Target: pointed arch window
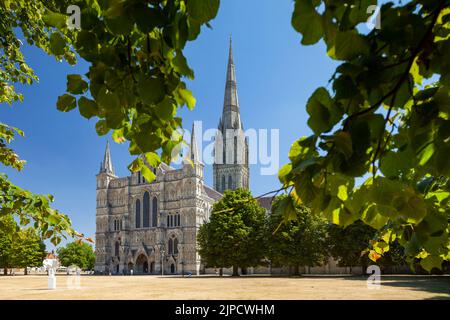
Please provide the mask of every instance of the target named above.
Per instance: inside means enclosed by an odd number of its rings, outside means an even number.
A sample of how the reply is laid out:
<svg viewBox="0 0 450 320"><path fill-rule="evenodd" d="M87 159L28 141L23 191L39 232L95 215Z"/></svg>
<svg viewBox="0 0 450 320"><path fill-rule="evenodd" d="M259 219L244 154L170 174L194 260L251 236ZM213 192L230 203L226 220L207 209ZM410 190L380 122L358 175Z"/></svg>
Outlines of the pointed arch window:
<svg viewBox="0 0 450 320"><path fill-rule="evenodd" d="M152 225L153 227L157 227L157 222L158 204L158 200L155 196L152 201Z"/></svg>
<svg viewBox="0 0 450 320"><path fill-rule="evenodd" d="M141 209L140 201L138 198L136 201L135 223L136 228L140 228L140 221L141 213L140 215Z"/></svg>
<svg viewBox="0 0 450 320"><path fill-rule="evenodd" d="M223 174L222 179L222 191L225 191L226 188L225 183L225 177Z"/></svg>
<svg viewBox="0 0 450 320"><path fill-rule="evenodd" d="M174 240L174 254L178 254L178 240L176 237Z"/></svg>
<svg viewBox="0 0 450 320"><path fill-rule="evenodd" d="M119 255L119 253L120 245L118 241L116 241L115 246L115 256L118 257Z"/></svg>
<svg viewBox="0 0 450 320"><path fill-rule="evenodd" d="M232 182L232 177L233 176L229 175L228 180L228 189L233 189Z"/></svg>
<svg viewBox="0 0 450 320"><path fill-rule="evenodd" d="M150 197L148 192L145 192L143 198L143 228L147 228L151 225L149 225L150 221Z"/></svg>
<svg viewBox="0 0 450 320"><path fill-rule="evenodd" d="M169 239L168 244L168 254L173 254L173 240L171 239Z"/></svg>

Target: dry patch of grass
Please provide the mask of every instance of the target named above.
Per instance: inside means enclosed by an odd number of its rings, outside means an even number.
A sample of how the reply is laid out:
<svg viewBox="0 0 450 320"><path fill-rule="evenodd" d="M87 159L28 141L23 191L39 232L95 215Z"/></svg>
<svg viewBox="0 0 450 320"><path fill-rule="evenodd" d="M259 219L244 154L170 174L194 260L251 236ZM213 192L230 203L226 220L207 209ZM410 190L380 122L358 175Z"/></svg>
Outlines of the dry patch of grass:
<svg viewBox="0 0 450 320"><path fill-rule="evenodd" d="M9 299L135 299L234 299L341 299L349 300L358 299L370 300L393 299L450 299L450 276L437 277L417 276L383 276L380 289L368 289L366 279L362 277L336 277L324 276L289 278L249 276L236 278L226 277L208 277L204 276L191 278L148 276L81 276L79 289L70 288L73 283L69 277L64 275L57 275L57 290L47 290L47 277L43 275L30 275L28 276L0 276L0 300Z"/></svg>

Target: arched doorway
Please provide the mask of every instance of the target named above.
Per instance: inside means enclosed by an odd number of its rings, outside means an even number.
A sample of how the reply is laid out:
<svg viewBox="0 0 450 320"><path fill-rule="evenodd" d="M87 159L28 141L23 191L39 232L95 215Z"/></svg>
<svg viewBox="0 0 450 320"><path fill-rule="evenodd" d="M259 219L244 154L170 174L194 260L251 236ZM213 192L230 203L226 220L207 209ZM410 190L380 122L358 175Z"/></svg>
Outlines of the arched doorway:
<svg viewBox="0 0 450 320"><path fill-rule="evenodd" d="M170 270L171 274L175 274L175 264L172 263L170 267Z"/></svg>
<svg viewBox="0 0 450 320"><path fill-rule="evenodd" d="M136 273L139 274L148 273L148 261L147 257L143 254L140 254L136 260Z"/></svg>

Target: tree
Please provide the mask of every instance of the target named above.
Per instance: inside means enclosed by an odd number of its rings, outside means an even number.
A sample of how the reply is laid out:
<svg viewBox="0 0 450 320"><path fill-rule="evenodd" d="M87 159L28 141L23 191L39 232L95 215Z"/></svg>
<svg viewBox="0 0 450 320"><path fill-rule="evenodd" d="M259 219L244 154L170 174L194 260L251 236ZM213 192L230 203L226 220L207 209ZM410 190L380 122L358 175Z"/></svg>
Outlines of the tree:
<svg viewBox="0 0 450 320"><path fill-rule="evenodd" d="M75 64L75 55L69 50L71 31L61 32L51 26L53 19L50 10L55 10L69 4L69 1L49 0L50 1L5 0L0 2L0 103L7 103L11 104L16 101L23 101L23 96L15 90L15 84L31 84L38 79L34 72L27 64L21 50L22 42L20 38L25 39L28 44L36 46L59 59L65 58L70 63ZM35 228L40 231L43 239L51 239L52 243L56 245L61 241L61 236L83 236L72 229L69 217L51 208L49 203L53 202L53 196L36 195L15 185L9 181L6 175L0 173L0 216L14 215L22 226L27 226L32 220ZM25 135L20 129L0 123L0 163L20 171L25 163L9 146L16 135ZM19 39L18 33L22 33Z"/></svg>
<svg viewBox="0 0 450 320"><path fill-rule="evenodd" d="M303 206L299 206L295 208L296 216L289 221L283 223L284 217L277 209L277 207L285 204L282 202L291 200L286 196L280 196L273 201L273 213L269 217L266 237L268 252L267 250L268 257L273 264L292 267L294 270L294 275L299 275L299 266L306 266L313 267L323 264L327 257L327 248L326 244L327 232L327 225L322 217L311 214L309 209Z"/></svg>
<svg viewBox="0 0 450 320"><path fill-rule="evenodd" d="M209 266L218 267L233 267L233 276L238 276L238 267L244 268L258 265L264 257L265 251L264 242L265 211L247 190L240 189L233 191L226 191L222 199L215 203L209 221L201 226L198 233L199 253L204 263Z"/></svg>
<svg viewBox="0 0 450 320"><path fill-rule="evenodd" d="M4 275L7 275L7 269L12 267L11 255L13 236L17 231L17 226L12 216L10 215L0 217L0 268L3 268L4 272Z"/></svg>
<svg viewBox="0 0 450 320"><path fill-rule="evenodd" d="M93 270L95 263L95 254L92 246L87 243L72 242L63 247L58 248L57 252L61 265L68 267L72 265L75 265L84 270Z"/></svg>
<svg viewBox="0 0 450 320"><path fill-rule="evenodd" d="M409 263L420 257L422 267L429 271L435 267L440 268L444 260L450 260L449 208L450 142L450 61L450 0L415 0L396 4L389 2L381 6L381 27L365 32L359 26L369 18L371 5L378 4L373 0L328 1L310 0L296 0L292 21L293 27L302 34L302 45L312 45L323 39L329 57L342 62L337 68L330 81L331 92L324 87L318 88L311 96L306 107L309 116L308 125L314 134L294 142L289 154L290 162L280 169L279 176L284 188L293 188L291 196L327 218L331 222L345 227L359 220L380 231L380 241L373 243L369 257L375 261L382 256L376 251L389 252L389 243L396 239L404 249Z"/></svg>
<svg viewBox="0 0 450 320"><path fill-rule="evenodd" d="M41 267L46 254L45 249L46 248L44 243L39 236L36 230L32 228L25 228L27 229L22 229L14 235L11 248L11 264L15 267L24 268L25 272L25 275L27 275L27 267Z"/></svg>
<svg viewBox="0 0 450 320"><path fill-rule="evenodd" d="M331 256L338 261L338 265L344 267L363 266L364 273L370 260L369 259L366 251L370 246L370 241L375 237L376 231L375 229L363 223L363 222L359 220L346 227L339 226L334 224L330 224L328 230L328 245Z"/></svg>

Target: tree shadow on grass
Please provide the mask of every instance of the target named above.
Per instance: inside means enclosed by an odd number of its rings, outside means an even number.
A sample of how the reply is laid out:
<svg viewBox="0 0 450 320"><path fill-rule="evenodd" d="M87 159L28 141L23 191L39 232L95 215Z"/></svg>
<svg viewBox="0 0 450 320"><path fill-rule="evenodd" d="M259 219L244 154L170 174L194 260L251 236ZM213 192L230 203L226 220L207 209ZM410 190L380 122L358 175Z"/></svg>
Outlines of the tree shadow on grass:
<svg viewBox="0 0 450 320"><path fill-rule="evenodd" d="M441 295L433 297L427 299L438 300L450 300L450 276L400 276L393 275L391 276L381 276L381 284L382 286L398 288L409 288L410 290L434 293ZM352 280L358 280L368 279L363 276L357 277L350 277L345 279Z"/></svg>

